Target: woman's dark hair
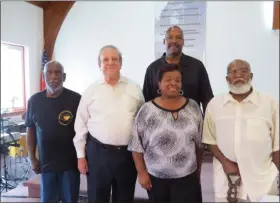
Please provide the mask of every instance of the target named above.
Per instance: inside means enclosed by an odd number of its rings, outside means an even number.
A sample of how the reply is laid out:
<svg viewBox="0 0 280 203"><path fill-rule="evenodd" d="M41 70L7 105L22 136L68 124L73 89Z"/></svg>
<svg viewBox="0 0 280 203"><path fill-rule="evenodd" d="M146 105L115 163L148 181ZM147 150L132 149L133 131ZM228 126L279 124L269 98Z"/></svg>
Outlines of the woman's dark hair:
<svg viewBox="0 0 280 203"><path fill-rule="evenodd" d="M177 71L180 72L181 76L183 76L183 74L180 68L179 64L163 64L158 74L158 82L161 82L163 75L167 72Z"/></svg>

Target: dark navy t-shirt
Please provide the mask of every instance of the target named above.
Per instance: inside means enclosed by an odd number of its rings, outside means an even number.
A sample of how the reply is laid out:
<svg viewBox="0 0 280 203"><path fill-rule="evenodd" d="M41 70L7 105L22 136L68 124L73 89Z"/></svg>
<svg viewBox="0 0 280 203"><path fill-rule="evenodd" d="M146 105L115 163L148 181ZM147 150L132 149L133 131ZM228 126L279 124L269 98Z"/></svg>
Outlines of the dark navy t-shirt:
<svg viewBox="0 0 280 203"><path fill-rule="evenodd" d="M73 141L75 134L74 127L74 123L77 110L80 101L81 95L64 87L62 94L56 98L50 98L46 96L46 90L35 94L29 99L26 117L26 126L36 128L37 145L39 154L39 159L42 172L57 172L66 170L77 169L77 157Z"/></svg>

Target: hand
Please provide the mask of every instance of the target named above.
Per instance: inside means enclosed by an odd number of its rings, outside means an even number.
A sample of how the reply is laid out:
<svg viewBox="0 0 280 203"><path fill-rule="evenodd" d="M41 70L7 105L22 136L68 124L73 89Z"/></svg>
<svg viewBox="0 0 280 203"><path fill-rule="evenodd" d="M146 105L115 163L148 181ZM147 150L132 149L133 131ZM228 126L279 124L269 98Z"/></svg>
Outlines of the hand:
<svg viewBox="0 0 280 203"><path fill-rule="evenodd" d="M78 158L78 168L81 174L86 175L88 171L88 166L86 158Z"/></svg>
<svg viewBox="0 0 280 203"><path fill-rule="evenodd" d="M38 159L36 158L35 158L31 160L32 170L37 174L39 174L41 172L40 168L40 164Z"/></svg>
<svg viewBox="0 0 280 203"><path fill-rule="evenodd" d="M226 175L240 175L239 170L237 163L233 162L229 160L227 160L222 164L223 168L223 169Z"/></svg>
<svg viewBox="0 0 280 203"><path fill-rule="evenodd" d="M142 187L143 188L149 190L153 187L152 186L151 182L150 177L147 171L146 170L138 174L138 179L139 183Z"/></svg>

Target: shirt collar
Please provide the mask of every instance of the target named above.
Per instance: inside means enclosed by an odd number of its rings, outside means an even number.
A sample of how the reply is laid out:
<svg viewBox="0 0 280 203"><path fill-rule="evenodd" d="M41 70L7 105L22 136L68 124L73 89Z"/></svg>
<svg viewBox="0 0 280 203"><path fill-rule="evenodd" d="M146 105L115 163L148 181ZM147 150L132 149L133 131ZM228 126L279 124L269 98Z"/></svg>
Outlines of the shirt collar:
<svg viewBox="0 0 280 203"><path fill-rule="evenodd" d="M188 63L186 61L187 59L185 54L183 52L180 58L179 64L182 65L182 64L187 65ZM162 57L160 59L162 63L167 63L166 58L165 60L166 55L166 51L165 53L163 53Z"/></svg>
<svg viewBox="0 0 280 203"><path fill-rule="evenodd" d="M240 103L246 103L250 102L256 105L258 105L259 104L257 94L255 90L253 88L253 91ZM223 105L224 105L229 102L234 102L234 103L238 102L232 97L233 96L229 93L224 96L224 100Z"/></svg>
<svg viewBox="0 0 280 203"><path fill-rule="evenodd" d="M118 82L117 81L117 85L119 83L128 83L128 79L122 76L120 76L120 78ZM101 85L102 84L107 84L105 80L104 81L104 76L103 78L98 80L97 83Z"/></svg>

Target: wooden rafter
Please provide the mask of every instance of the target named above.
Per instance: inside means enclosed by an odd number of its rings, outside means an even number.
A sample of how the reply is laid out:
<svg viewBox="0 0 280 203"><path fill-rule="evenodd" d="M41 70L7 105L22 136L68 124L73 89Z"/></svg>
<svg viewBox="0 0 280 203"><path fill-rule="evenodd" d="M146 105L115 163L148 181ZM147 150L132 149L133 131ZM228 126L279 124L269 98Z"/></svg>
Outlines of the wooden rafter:
<svg viewBox="0 0 280 203"><path fill-rule="evenodd" d="M51 60L52 58L54 48L56 39L62 24L66 16L71 8L75 2L76 1L26 1L41 8L43 8L43 12L44 34L44 48L46 51L49 59Z"/></svg>
<svg viewBox="0 0 280 203"><path fill-rule="evenodd" d="M278 1L274 1L274 5L273 18L273 29L275 30L279 30L280 24L279 16L280 6L280 2Z"/></svg>
<svg viewBox="0 0 280 203"><path fill-rule="evenodd" d="M26 1L29 3L44 9L45 8L48 6L51 1Z"/></svg>

